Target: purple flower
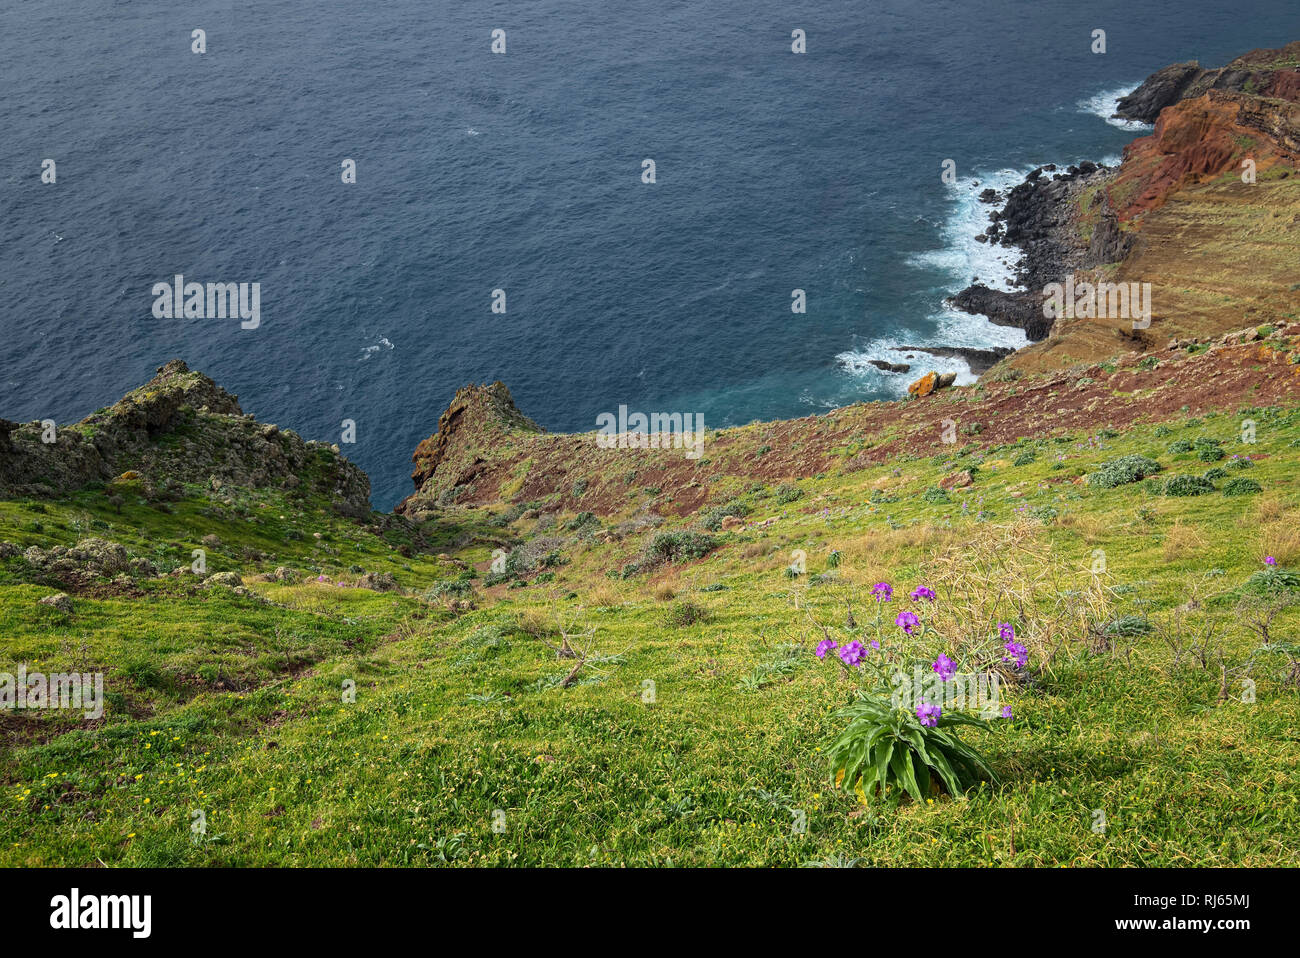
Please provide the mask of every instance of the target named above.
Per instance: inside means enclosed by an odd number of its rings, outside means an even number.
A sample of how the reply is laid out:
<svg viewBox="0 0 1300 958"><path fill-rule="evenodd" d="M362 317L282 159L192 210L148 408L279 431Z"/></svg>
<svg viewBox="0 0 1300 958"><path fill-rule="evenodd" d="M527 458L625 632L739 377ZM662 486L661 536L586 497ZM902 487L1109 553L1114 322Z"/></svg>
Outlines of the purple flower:
<svg viewBox="0 0 1300 958"><path fill-rule="evenodd" d="M936 597L935 592L927 587L923 586L919 586L911 593L911 597L914 601L925 600L933 602Z"/></svg>
<svg viewBox="0 0 1300 958"><path fill-rule="evenodd" d="M933 671L937 673L944 683L952 679L956 673L956 664L945 654L940 654L932 666Z"/></svg>
<svg viewBox="0 0 1300 958"><path fill-rule="evenodd" d="M1012 712L1012 708L1010 705L1002 706L1001 713L1001 717L1005 719L1010 719L1013 717Z"/></svg>
<svg viewBox="0 0 1300 958"><path fill-rule="evenodd" d="M913 634L913 630L918 626L920 621L917 615L909 611L904 611L899 613L896 619L896 624L905 632L909 634Z"/></svg>
<svg viewBox="0 0 1300 958"><path fill-rule="evenodd" d="M874 649L879 650L881 647L879 640L872 640L869 645Z"/></svg>
<svg viewBox="0 0 1300 958"><path fill-rule="evenodd" d="M1272 566L1276 565L1276 559L1271 556L1266 556L1263 562L1267 565Z"/></svg>
<svg viewBox="0 0 1300 958"><path fill-rule="evenodd" d="M892 597L893 591L892 587L888 583L880 582L872 590L872 595L876 597L880 602L890 601Z"/></svg>
<svg viewBox="0 0 1300 958"><path fill-rule="evenodd" d="M934 727L942 713L942 709L938 706L922 702L916 709L916 714L922 725L928 727Z"/></svg>
<svg viewBox="0 0 1300 958"><path fill-rule="evenodd" d="M1015 640L1015 631L1013 625L1006 623L1001 623L998 625L999 637L1004 640Z"/></svg>
<svg viewBox="0 0 1300 958"><path fill-rule="evenodd" d="M861 642L854 640L846 644L838 653L840 657L846 665L854 666L859 665L865 654L865 649Z"/></svg>
<svg viewBox="0 0 1300 958"><path fill-rule="evenodd" d="M1004 647L1008 654L1003 657L1003 661L1012 661L1017 668L1024 668L1027 661L1027 650L1025 646L1016 642L1012 641L1006 643Z"/></svg>
<svg viewBox="0 0 1300 958"><path fill-rule="evenodd" d="M827 638L818 644L816 651L816 655L820 658L824 659L826 653L834 650L838 647L831 639Z"/></svg>

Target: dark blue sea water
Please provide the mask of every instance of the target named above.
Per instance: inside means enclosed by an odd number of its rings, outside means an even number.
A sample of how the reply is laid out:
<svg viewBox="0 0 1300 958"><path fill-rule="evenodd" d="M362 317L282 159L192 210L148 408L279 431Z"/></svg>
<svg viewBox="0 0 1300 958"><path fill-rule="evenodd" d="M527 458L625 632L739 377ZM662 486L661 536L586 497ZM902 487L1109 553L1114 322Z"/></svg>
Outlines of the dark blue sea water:
<svg viewBox="0 0 1300 958"><path fill-rule="evenodd" d="M701 411L709 427L789 416L900 393L909 377L884 375L863 362L894 344L1020 345L1020 333L943 309L942 298L977 276L998 283L1006 267L969 237L985 225L974 195L1043 163L1114 157L1135 134L1103 119L1115 97L1164 64L1193 57L1215 66L1249 49L1300 39L1300 6L1293 1L821 0L519 2L407 0L362 4L270 0L184 4L138 0L0 1L0 416L73 421L144 381L167 359L180 356L238 395L248 413L335 442L344 418L357 421L357 445L343 448L373 476L375 505L386 508L410 491L409 455L461 384L504 379L526 413L551 430L592 430L601 411ZM234 320L156 320L151 287L177 273L200 282L260 282L262 327L243 331ZM808 314L791 314L791 289L807 290ZM957 161L958 186L940 182L943 159ZM490 53L492 29L506 29L507 54ZM1092 29L1107 30L1107 54L1090 52ZM342 159L357 160L358 183L341 183ZM57 184L41 184L41 161L56 159ZM492 289L506 289L507 314L490 312ZM808 53L790 52L792 29L807 31ZM641 184L642 159L656 160L657 184ZM207 53L191 53L192 29L206 30Z"/></svg>

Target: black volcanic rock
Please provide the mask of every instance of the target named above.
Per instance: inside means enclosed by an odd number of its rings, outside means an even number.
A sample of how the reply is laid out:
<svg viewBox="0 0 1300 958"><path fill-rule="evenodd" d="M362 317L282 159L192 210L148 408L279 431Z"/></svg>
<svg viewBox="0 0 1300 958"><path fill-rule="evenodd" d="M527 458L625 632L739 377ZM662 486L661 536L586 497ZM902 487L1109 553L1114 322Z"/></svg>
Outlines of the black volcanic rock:
<svg viewBox="0 0 1300 958"><path fill-rule="evenodd" d="M1047 337L1053 321L1043 316L1043 299L1037 292L1009 292L994 290L982 284L973 284L952 297L948 302L954 307L970 313L987 316L994 324L1021 328L1031 340L1037 341Z"/></svg>
<svg viewBox="0 0 1300 958"><path fill-rule="evenodd" d="M1287 98L1286 90L1294 88L1286 74L1295 72L1284 68L1289 65L1293 68L1300 51L1300 41L1294 41L1281 48L1253 50L1218 69L1204 69L1195 61L1173 64L1154 73L1135 90L1119 100L1115 117L1154 123L1162 109L1183 100L1202 96L1213 90L1228 92L1243 92L1265 97L1280 96Z"/></svg>
<svg viewBox="0 0 1300 958"><path fill-rule="evenodd" d="M1162 109L1179 101L1193 84L1207 73L1195 60L1168 66L1151 75L1135 90L1118 101L1115 117L1153 123Z"/></svg>
<svg viewBox="0 0 1300 958"><path fill-rule="evenodd" d="M1087 268L1123 261L1132 249L1133 236L1120 230L1117 216L1107 208L1093 231L1088 249L1080 265Z"/></svg>
<svg viewBox="0 0 1300 958"><path fill-rule="evenodd" d="M973 374L980 375L1006 356L1015 351L1009 347L998 347L985 349L968 347L937 347L903 346L893 348L900 352L922 352L934 356L948 358L960 358L967 362ZM904 372L909 367L904 367Z"/></svg>
<svg viewBox="0 0 1300 958"><path fill-rule="evenodd" d="M885 372L898 373L906 373L911 369L910 365L905 363L892 363L880 360L871 359L866 361L871 365Z"/></svg>

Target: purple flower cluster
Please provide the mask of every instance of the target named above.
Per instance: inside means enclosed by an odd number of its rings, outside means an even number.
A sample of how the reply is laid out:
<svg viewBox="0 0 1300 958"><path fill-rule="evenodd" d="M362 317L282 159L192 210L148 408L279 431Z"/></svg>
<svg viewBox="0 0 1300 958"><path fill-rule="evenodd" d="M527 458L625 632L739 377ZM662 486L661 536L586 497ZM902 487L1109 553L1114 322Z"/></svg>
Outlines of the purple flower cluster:
<svg viewBox="0 0 1300 958"><path fill-rule="evenodd" d="M818 644L816 651L816 655L820 658L824 659L827 652L834 651L837 647L835 642L828 638Z"/></svg>
<svg viewBox="0 0 1300 958"><path fill-rule="evenodd" d="M929 588L924 586L918 586L910 595L914 601L924 600L933 602L936 597L935 592Z"/></svg>
<svg viewBox="0 0 1300 958"><path fill-rule="evenodd" d="M888 583L882 582L875 585L872 591L872 595L876 597L878 601L883 602L892 600L893 589Z"/></svg>
<svg viewBox="0 0 1300 958"><path fill-rule="evenodd" d="M942 713L942 709L938 706L922 702L916 709L916 713L921 725L928 727L934 727Z"/></svg>
<svg viewBox="0 0 1300 958"><path fill-rule="evenodd" d="M911 635L919 625L920 621L917 615L909 611L904 611L899 613L896 619L896 624L906 633Z"/></svg>
<svg viewBox="0 0 1300 958"><path fill-rule="evenodd" d="M1028 653L1026 647L1019 643L1014 641L1010 641L1005 644L1004 648L1008 654L1003 656L1003 661L1009 661L1013 663L1016 668L1024 668L1027 662Z"/></svg>
<svg viewBox="0 0 1300 958"><path fill-rule="evenodd" d="M932 665L932 670L939 675L941 681L946 682L951 680L955 675L957 670L956 665L946 654L940 654L936 660Z"/></svg>
<svg viewBox="0 0 1300 958"><path fill-rule="evenodd" d="M1001 623L998 625L999 637L1004 640L1015 640L1015 631L1013 625L1006 623Z"/></svg>
<svg viewBox="0 0 1300 958"><path fill-rule="evenodd" d="M866 653L866 649L861 642L854 640L845 644L840 650L838 654L845 664L851 666L856 666L860 664Z"/></svg>

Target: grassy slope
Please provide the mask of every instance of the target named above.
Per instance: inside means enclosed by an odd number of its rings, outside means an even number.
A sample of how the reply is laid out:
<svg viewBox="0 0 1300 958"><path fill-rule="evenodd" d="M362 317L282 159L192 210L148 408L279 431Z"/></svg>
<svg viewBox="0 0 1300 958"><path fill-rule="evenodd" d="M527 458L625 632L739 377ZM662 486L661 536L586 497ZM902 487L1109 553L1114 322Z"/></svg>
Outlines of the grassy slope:
<svg viewBox="0 0 1300 958"><path fill-rule="evenodd" d="M107 719L78 729L72 719L6 718L0 767L0 865L653 864L1294 864L1300 839L1299 698L1281 683L1282 656L1262 654L1232 615L1233 593L1270 553L1285 566L1300 562L1300 494L1294 472L1300 413L1292 407L1254 412L1259 442L1242 445L1235 411L1093 436L1041 434L1014 447L887 463L786 484L726 484L751 509L748 528L716 533L722 546L705 558L623 577L651 531L609 535L565 528L571 515L488 522L503 506L445 513L425 530L455 557L398 555L398 542L319 509L293 513L278 494L242 493L238 503L212 503L197 485L167 514L131 498L120 516L93 490L66 502L0 502L0 539L46 546L98 534L167 566L185 563L204 535L219 535L210 570L236 569L266 602L199 587L192 575L78 595L70 618L36 602L56 589L36 583L20 558L0 563L0 668L106 670ZM988 753L1003 783L954 799L876 808L832 787L819 752L850 686L810 651L821 636L810 615L843 637L847 605L870 627L869 587L885 579L904 592L930 581L966 639L913 652L954 651L1014 614L998 584L1033 601L1019 620L1040 676L1008 692L1017 717L970 739ZM1170 474L1201 473L1211 465L1166 449L1175 438L1220 438L1228 454L1249 454L1261 496L1166 498L1140 484L1100 491L1074 479L1122 453L1155 455ZM1225 664L1255 677L1258 701L1220 700L1220 671L1174 658L1155 633L1097 648L1082 640L1082 617L1163 616L1195 589L1202 600L1189 625L1208 615L1230 623L1222 639ZM492 548L541 536L559 537L564 564L484 589ZM310 581L292 585L250 579L281 564L350 581L354 570L391 571L412 594L397 595ZM455 558L475 566L474 611L450 610L448 596L420 597L432 584L465 576ZM923 496L942 476L982 459L974 485L937 504ZM597 656L564 688L573 660L556 660L560 628ZM809 574L792 580L783 573L796 549L807 552ZM207 841L191 841L192 809L207 814ZM1097 549L1105 550L1108 573L1096 584L1089 571ZM808 834L792 835L792 808L807 813ZM886 624L885 648L902 651L902 635ZM1296 612L1288 612L1274 634L1295 634ZM356 704L340 701L346 679L357 682ZM1094 808L1105 810L1107 833L1093 833ZM695 515L666 521L661 531L698 523ZM493 810L504 811L505 831L493 832ZM1037 461L1012 465L1030 447Z"/></svg>

